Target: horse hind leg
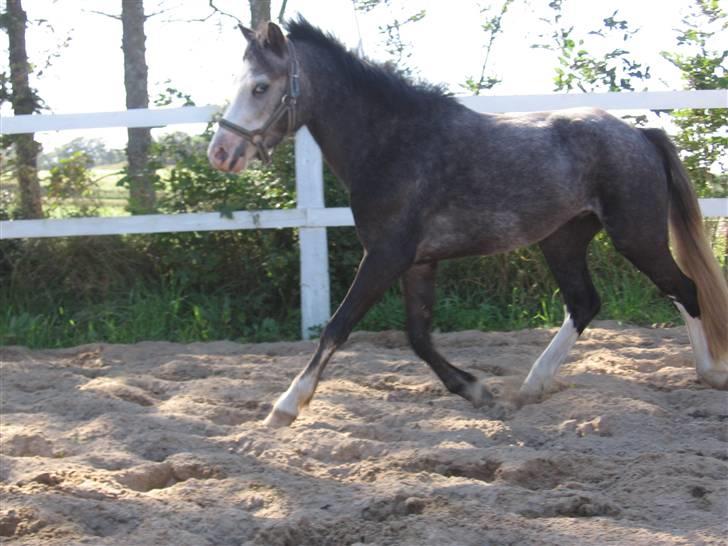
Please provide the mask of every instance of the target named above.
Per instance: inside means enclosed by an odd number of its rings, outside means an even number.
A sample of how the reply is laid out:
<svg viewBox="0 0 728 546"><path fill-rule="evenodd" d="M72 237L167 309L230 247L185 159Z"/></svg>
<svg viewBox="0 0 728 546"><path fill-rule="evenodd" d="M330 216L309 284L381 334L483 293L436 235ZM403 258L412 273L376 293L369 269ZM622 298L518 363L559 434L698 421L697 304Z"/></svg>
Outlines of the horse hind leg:
<svg viewBox="0 0 728 546"><path fill-rule="evenodd" d="M686 323L695 356L698 376L714 388L728 389L728 285L704 232L703 218L694 190L675 148L664 131L643 128L642 133L656 149L661 157L665 171L669 205L640 207L645 210L634 210L641 203L655 203L655 191L640 199L635 199L634 190L630 192L630 199L619 203L622 207L615 212L626 225L634 214L644 233L638 233L640 246L635 251L628 237L621 237L620 243L629 259L652 279L658 287L675 301ZM661 253L655 259L663 264L664 271L640 254L640 250L650 251L649 242L661 244L651 246ZM674 248L680 264L679 269L668 250L666 219L669 219ZM613 237L616 246L622 224L617 223ZM645 217L651 212L657 223ZM633 210L626 213L623 209L631 206ZM643 179L639 187L646 187ZM657 187L665 187L660 180Z"/></svg>
<svg viewBox="0 0 728 546"><path fill-rule="evenodd" d="M572 219L539 244L550 269L560 289L566 308L565 319L560 329L548 346L533 365L520 390L521 402L526 403L536 401L542 397L579 336L600 309L600 301L589 272L587 262L587 248L596 233L602 228L596 216L590 214Z"/></svg>
<svg viewBox="0 0 728 546"><path fill-rule="evenodd" d="M492 402L493 396L473 375L450 364L433 346L430 333L435 292L435 281L436 263L412 266L402 277L402 282L407 318L406 327L409 340L412 347L416 354L426 362L439 378L450 392L457 394L469 401L476 407Z"/></svg>
<svg viewBox="0 0 728 546"><path fill-rule="evenodd" d="M701 380L715 388L728 390L728 361L714 359L710 353L706 333L702 323L696 284L680 270L671 253L668 244L666 225L659 229L659 222L652 224L646 224L636 233L624 233L618 228L606 228L617 250L654 283L660 291L672 300L678 309L686 325L694 355L697 373Z"/></svg>
<svg viewBox="0 0 728 546"><path fill-rule="evenodd" d="M717 360L712 357L708 345L706 333L701 320L699 316L692 316L682 304L676 298L674 302L680 313L686 325L689 337L695 358L697 375L706 383L716 389L728 390L728 361L724 360Z"/></svg>

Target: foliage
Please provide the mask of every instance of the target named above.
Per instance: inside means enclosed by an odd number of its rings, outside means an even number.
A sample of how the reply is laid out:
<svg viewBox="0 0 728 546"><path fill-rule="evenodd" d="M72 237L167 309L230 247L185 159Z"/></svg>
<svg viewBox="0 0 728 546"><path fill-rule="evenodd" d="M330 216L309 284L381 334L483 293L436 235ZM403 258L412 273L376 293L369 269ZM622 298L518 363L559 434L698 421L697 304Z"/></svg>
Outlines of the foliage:
<svg viewBox="0 0 728 546"><path fill-rule="evenodd" d="M162 339L182 342L223 338L256 341L297 338L300 318L298 310L298 262L295 239L267 240L266 234L291 233L283 230L244 234L233 232L120 237L58 239L23 243L4 241L0 245L0 274L4 277L0 294L0 342L40 347L74 345L95 341L124 342ZM557 289L536 247L501 256L464 258L441 264L433 326L440 331L471 329L502 330L559 324L563 318L562 304ZM639 324L678 323L677 312L643 276L616 254L604 237L593 242L590 259L597 288L603 298L603 310L598 318L611 318ZM404 315L400 291L396 286L371 310L357 328L372 330L404 328ZM342 263L355 267L360 250L353 247L336 248L330 245L335 304L353 275Z"/></svg>
<svg viewBox="0 0 728 546"><path fill-rule="evenodd" d="M552 29L548 41L534 46L549 49L560 54L554 82L557 91L578 89L585 92L598 91L633 91L639 82L650 78L650 68L635 60L627 49L620 47L605 51L599 50L606 37L620 37L625 46L636 33L626 20L619 19L616 11L603 20L603 27L592 31L581 37L575 37L574 27L564 25L563 0L552 0L549 4L552 11L550 18L544 19ZM728 27L728 19L717 0L694 0L693 12L683 20L683 28L678 30L677 51L661 54L680 70L689 89L725 89L728 85L727 51L719 42ZM692 109L673 111L671 117L680 130L674 139L700 196L725 196L728 192L727 159L728 155L728 109ZM646 122L646 116L637 116L633 121L638 124ZM596 53L586 48L596 48Z"/></svg>
<svg viewBox="0 0 728 546"><path fill-rule="evenodd" d="M157 193L161 188L161 179L158 171L163 165L150 157L144 164L144 168L140 172L135 175L131 173L128 161L119 172L121 176L117 179L116 186L120 188L124 188L129 193L129 197L125 210L132 214L149 214L159 212L156 201L157 197ZM144 196L144 198L138 197L134 199L133 194L139 194ZM140 178L144 183L143 188L139 183Z"/></svg>
<svg viewBox="0 0 728 546"><path fill-rule="evenodd" d="M620 47L594 54L586 49L587 37L576 35L574 26L565 26L563 12L563 0L551 0L549 6L552 10L550 18L541 19L552 29L547 41L532 47L554 50L559 55L554 82L556 91L570 91L576 88L583 92L604 91L616 92L623 91L634 91L634 80L650 79L650 68L631 58L628 50ZM614 11L610 16L603 18L603 26L586 34L604 39L620 37L625 46L638 31L632 30L626 20L617 19L618 12Z"/></svg>
<svg viewBox="0 0 728 546"><path fill-rule="evenodd" d="M299 317L295 311L283 321L264 316L260 318L245 312L245 302L234 294L190 292L179 285L145 284L140 281L125 293L116 292L103 301L87 301L82 307L69 302L54 301L42 309L35 309L27 304L7 303L0 312L0 344L21 344L33 347L51 347L75 345L92 342L127 343L148 340L165 340L181 342L202 341L229 338L259 342L294 338L298 328ZM0 301L7 302L7 294L0 294Z"/></svg>
<svg viewBox="0 0 728 546"><path fill-rule="evenodd" d="M44 169L49 169L63 159L66 159L78 153L82 153L88 158L89 166L111 164L120 162L125 159L124 151L120 149L109 149L104 141L99 138L92 138L78 137L56 148L51 152L44 153L39 156L38 161L39 168Z"/></svg>
<svg viewBox="0 0 728 546"><path fill-rule="evenodd" d="M171 85L171 80L168 79L164 82L166 86L163 91L159 92L157 97L154 101L154 106L169 106L174 104L176 106L195 106L195 102L190 95L179 90Z"/></svg>
<svg viewBox="0 0 728 546"><path fill-rule="evenodd" d="M679 29L677 40L678 50L674 52L662 52L663 56L679 69L688 89L728 89L728 53L724 40L728 24L728 14L721 9L717 0L695 0L691 14L683 20L683 28ZM728 196L728 108L717 109L689 109L672 112L673 120L680 129L675 141L683 153L682 158L700 195L705 196Z"/></svg>
<svg viewBox="0 0 728 546"><path fill-rule="evenodd" d="M15 206L15 197L12 192L4 189L0 189L0 220L8 220L12 218L12 210Z"/></svg>
<svg viewBox="0 0 728 546"><path fill-rule="evenodd" d="M262 316L266 308L274 309L277 318L283 318L296 303L298 263L296 234L290 230L262 230L258 231L230 231L195 233L169 233L146 239L147 251L158 258L163 277L168 283L179 283L184 287L197 291L226 292L244 295L249 309ZM200 143L209 141L211 134L209 128L203 135L182 139L177 135L166 137L156 144L153 150L156 157L167 157L174 163L162 178L161 184L165 191L159 203L160 211L166 213L189 212L218 212L222 215L229 215L235 210L290 208L295 205L292 147L289 142L277 149L270 166L249 169L239 175L226 174L212 168Z"/></svg>
<svg viewBox="0 0 728 546"><path fill-rule="evenodd" d="M391 4L391 0L353 0L353 4L356 9L364 12L368 12L377 7L381 5L389 6Z"/></svg>
<svg viewBox="0 0 728 546"><path fill-rule="evenodd" d="M56 165L51 168L46 189L46 204L49 211L71 201L74 209L71 215L86 216L92 216L97 213L99 204L94 198L94 192L96 188L96 181L92 178L89 168L93 164L91 159L84 151L77 151L59 161Z"/></svg>
<svg viewBox="0 0 728 546"><path fill-rule="evenodd" d="M74 238L31 241L4 241L0 242L0 305L8 311L0 319L0 334L5 342L56 345L101 339L123 341L158 338L184 340L225 337L260 340L294 336L298 329L299 276L297 234L292 230L262 230L164 234L121 237ZM228 214L233 210L287 208L295 204L292 145L286 142L275 152L271 166L250 169L240 176L227 175L211 168L201 142L210 140L209 129L202 135L185 139L176 134L166 137L154 146L154 161L168 157L175 163L160 175L160 184L165 190L159 206L164 213L210 211ZM89 183L82 152L68 159L52 172L54 192L67 195L77 194Z"/></svg>
<svg viewBox="0 0 728 546"><path fill-rule="evenodd" d="M412 12L400 9L401 15L393 18L390 22L378 27L380 33L385 37L385 49L389 57L387 64L393 69L408 77L413 77L414 69L407 63L412 54L410 44L403 39L402 34L403 29L423 19L426 15L426 10L422 9ZM355 9L365 12L369 12L380 7L387 7L391 12L392 6L391 0L353 0Z"/></svg>
<svg viewBox="0 0 728 546"><path fill-rule="evenodd" d="M380 32L385 36L386 51L390 56L390 63L405 75L411 77L413 70L407 63L411 56L411 52L402 37L402 29L407 25L418 22L424 18L426 14L426 10L419 10L417 12L407 15L401 20L395 18L391 22L379 27Z"/></svg>
<svg viewBox="0 0 728 546"><path fill-rule="evenodd" d="M469 91L475 95L479 95L481 91L491 89L496 85L502 81L499 78L486 75L490 56L497 38L503 31L503 19L514 0L504 0L500 8L495 15L490 15L492 6L481 8L481 12L486 18L481 27L486 37L486 41L485 52L480 75L476 81L472 76L467 78L463 86Z"/></svg>

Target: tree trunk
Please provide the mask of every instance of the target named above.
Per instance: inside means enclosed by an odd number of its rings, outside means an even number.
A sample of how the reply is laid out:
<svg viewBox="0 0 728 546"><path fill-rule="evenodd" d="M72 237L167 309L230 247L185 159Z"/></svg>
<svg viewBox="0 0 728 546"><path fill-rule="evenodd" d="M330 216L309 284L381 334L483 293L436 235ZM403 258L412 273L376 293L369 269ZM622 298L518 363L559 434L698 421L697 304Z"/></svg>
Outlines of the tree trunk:
<svg viewBox="0 0 728 546"><path fill-rule="evenodd" d="M271 4L270 0L249 0L251 15L251 27L257 30L261 23L266 22L271 20Z"/></svg>
<svg viewBox="0 0 728 546"><path fill-rule="evenodd" d="M8 36L10 75L12 86L11 101L15 115L31 114L38 110L38 101L29 83L30 68L26 51L25 34L27 17L20 0L7 0L6 24ZM41 149L40 144L34 140L33 133L17 135L13 138L16 153L17 173L20 195L20 213L22 218L43 218L42 200L37 171L37 157Z"/></svg>
<svg viewBox="0 0 728 546"><path fill-rule="evenodd" d="M145 43L144 24L145 20L143 0L122 0L122 25L123 29L122 46L124 57L124 78L127 109L147 108L149 103L147 84L148 70L145 58ZM148 213L154 211L156 203L154 176L148 165L149 150L151 143L151 130L147 128L129 128L127 149L129 192L129 208L132 214Z"/></svg>

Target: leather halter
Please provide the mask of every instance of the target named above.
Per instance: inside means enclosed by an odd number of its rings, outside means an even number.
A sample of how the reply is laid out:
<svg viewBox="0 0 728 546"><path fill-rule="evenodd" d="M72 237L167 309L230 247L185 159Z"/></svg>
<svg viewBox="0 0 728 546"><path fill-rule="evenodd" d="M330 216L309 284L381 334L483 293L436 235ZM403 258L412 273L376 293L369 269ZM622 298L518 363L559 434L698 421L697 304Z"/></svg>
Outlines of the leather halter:
<svg viewBox="0 0 728 546"><path fill-rule="evenodd" d="M264 124L259 129L248 130L224 118L219 119L219 125L224 128L244 138L256 147L259 158L265 163L270 163L270 151L265 141L269 129L286 114L288 115L288 124L284 136L293 131L296 123L296 110L297 100L300 94L299 73L299 65L292 42L288 38L287 43L290 62L288 73L288 88L281 98L280 102Z"/></svg>

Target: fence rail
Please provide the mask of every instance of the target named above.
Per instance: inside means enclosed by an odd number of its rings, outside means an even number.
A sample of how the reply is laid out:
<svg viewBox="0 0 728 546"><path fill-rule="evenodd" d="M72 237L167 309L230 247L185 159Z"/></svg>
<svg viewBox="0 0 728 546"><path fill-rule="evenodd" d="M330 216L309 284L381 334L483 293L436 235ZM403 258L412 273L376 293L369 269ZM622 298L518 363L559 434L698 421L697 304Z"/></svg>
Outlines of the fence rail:
<svg viewBox="0 0 728 546"><path fill-rule="evenodd" d="M199 213L157 214L117 217L95 217L62 219L20 220L2 222L0 226L2 233L1 239L40 238L83 236L209 231L270 229L279 228L322 228L354 225L353 217L349 208L307 208L249 211L237 211L226 217L218 213Z"/></svg>
<svg viewBox="0 0 728 546"><path fill-rule="evenodd" d="M200 231L250 229L295 228L300 229L302 337L309 338L311 329L324 323L329 317L330 305L326 227L354 225L350 208L326 208L324 203L321 153L305 127L295 137L297 208L284 210L236 211L229 217L214 213L197 213L122 217L0 221L0 239ZM599 107L610 110L667 110L681 108L728 108L728 90L624 93L598 93L550 95L492 96L463 97L459 99L465 105L479 112L523 112L585 106ZM215 106L159 109L140 109L123 111L74 114L24 115L0 118L0 134L11 134L79 129L119 127L158 127L175 124L208 123L219 109ZM705 217L728 217L728 198L699 200Z"/></svg>
<svg viewBox="0 0 728 546"><path fill-rule="evenodd" d="M479 112L520 112L588 106L614 110L667 110L683 108L694 108L707 109L728 107L728 90L712 90L620 93L597 93L459 97L461 103ZM138 109L110 112L40 115L21 115L3 118L0 122L0 134L12 134L79 129L123 127L160 127L173 124L194 123L207 123L220 109L216 106L203 106L156 109Z"/></svg>
<svg viewBox="0 0 728 546"><path fill-rule="evenodd" d="M0 222L1 239L44 238L106 235L145 234L176 232L190 232L298 228L321 228L354 226L354 220L350 209L345 207L336 208L299 208L293 209L236 211L225 217L219 213L190 213L147 215L103 218L99 217L33 220L20 220ZM701 198L699 202L703 216L707 218L728 216L728 198Z"/></svg>

